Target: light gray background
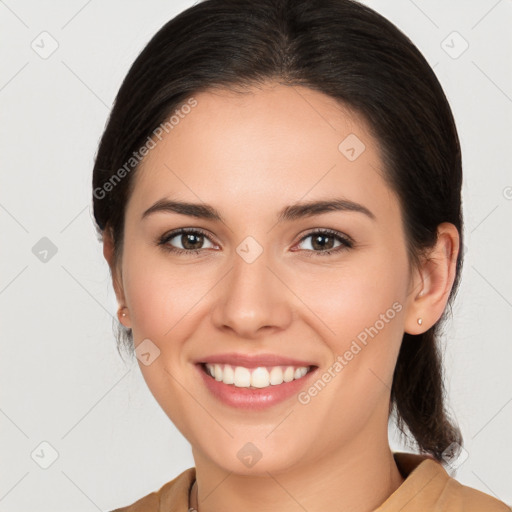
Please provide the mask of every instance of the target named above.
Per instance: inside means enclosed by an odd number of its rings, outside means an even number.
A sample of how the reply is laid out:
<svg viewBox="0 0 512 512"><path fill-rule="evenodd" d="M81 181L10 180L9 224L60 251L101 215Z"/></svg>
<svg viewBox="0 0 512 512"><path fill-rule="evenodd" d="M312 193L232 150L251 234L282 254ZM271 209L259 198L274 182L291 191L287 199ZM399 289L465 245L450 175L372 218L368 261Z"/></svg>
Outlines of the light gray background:
<svg viewBox="0 0 512 512"><path fill-rule="evenodd" d="M108 510L137 500L193 465L189 445L164 414L148 390L137 365L125 365L116 352L111 320L117 308L106 265L92 225L90 181L94 154L116 93L131 63L153 34L175 14L192 5L193 1L116 1L81 0L48 2L0 0L0 125L1 185L0 189L1 263L0 286L1 330L0 415L1 441L0 512L36 510L43 512ZM461 139L465 177L464 200L467 252L462 284L454 310L454 319L446 328L446 363L451 404L462 429L469 456L455 475L463 483L512 503L511 439L512 411L511 359L512 301L512 177L509 154L511 137L512 99L511 45L512 1L365 1L388 18L412 38L434 68L452 105ZM58 252L43 263L31 250L42 237L50 238ZM45 60L31 47L33 40L41 52L51 49L51 38L39 35L46 30L58 44L57 50ZM55 449L59 458L46 470L39 465L51 462L51 450L44 441ZM458 32L470 47L456 59L464 42L451 32ZM400 449L392 431L393 446Z"/></svg>

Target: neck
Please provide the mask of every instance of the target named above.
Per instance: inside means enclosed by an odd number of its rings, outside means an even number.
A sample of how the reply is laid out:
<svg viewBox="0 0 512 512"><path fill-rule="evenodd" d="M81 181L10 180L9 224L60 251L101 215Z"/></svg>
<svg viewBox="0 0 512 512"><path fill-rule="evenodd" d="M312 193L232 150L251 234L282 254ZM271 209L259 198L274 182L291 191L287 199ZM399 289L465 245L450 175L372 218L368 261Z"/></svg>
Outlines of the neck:
<svg viewBox="0 0 512 512"><path fill-rule="evenodd" d="M310 512L333 510L356 512L367 512L378 507L403 483L403 479L396 465L388 444L386 431L386 439L369 438L364 434L350 446L317 458L300 467L291 468L284 472L276 473L266 472L266 475L253 477L226 471L193 449L196 468L196 481L192 494L191 505L199 512L231 512L242 510L249 512L265 510L280 510L280 512L295 512L301 508Z"/></svg>

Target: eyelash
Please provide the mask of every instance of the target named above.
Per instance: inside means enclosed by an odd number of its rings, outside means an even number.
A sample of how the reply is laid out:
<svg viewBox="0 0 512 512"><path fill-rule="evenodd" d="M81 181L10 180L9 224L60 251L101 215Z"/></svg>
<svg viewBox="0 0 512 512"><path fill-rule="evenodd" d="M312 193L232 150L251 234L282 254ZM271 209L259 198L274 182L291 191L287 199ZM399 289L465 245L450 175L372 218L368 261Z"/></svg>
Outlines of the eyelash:
<svg viewBox="0 0 512 512"><path fill-rule="evenodd" d="M353 248L355 244L351 238L336 231L329 229L319 229L321 230L311 231L299 240L299 244L308 238L314 235L330 236L341 242L341 245L336 248L322 251L306 250L308 257L314 256L326 256ZM170 245L167 243L178 235L187 234L200 234L206 237L213 243L206 232L197 228L181 228L165 234L157 240L157 245L161 246L166 251L176 254L186 254L188 255L197 254L206 249L181 249Z"/></svg>
<svg viewBox="0 0 512 512"><path fill-rule="evenodd" d="M320 229L318 230L309 232L300 239L299 243L301 243L306 239L314 235L328 236L336 239L341 242L341 245L333 249L326 250L320 251L309 250L305 250L307 257L322 256L330 256L328 255L339 253L346 250L351 249L355 246L355 242L349 237L338 232L334 230L328 229Z"/></svg>

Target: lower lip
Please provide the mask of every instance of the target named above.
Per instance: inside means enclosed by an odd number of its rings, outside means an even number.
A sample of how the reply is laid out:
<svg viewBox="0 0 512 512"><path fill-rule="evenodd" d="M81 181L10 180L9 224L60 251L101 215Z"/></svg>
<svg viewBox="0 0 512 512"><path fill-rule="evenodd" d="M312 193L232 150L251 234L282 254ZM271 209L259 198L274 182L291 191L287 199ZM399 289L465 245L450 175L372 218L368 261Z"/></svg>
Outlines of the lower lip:
<svg viewBox="0 0 512 512"><path fill-rule="evenodd" d="M278 385L272 385L265 388L257 388L237 387L233 385L229 385L216 380L205 372L201 364L197 364L196 366L206 386L215 397L225 404L233 407L252 410L262 410L284 401L297 394L306 386L311 377L317 371L316 367L310 371L302 378Z"/></svg>

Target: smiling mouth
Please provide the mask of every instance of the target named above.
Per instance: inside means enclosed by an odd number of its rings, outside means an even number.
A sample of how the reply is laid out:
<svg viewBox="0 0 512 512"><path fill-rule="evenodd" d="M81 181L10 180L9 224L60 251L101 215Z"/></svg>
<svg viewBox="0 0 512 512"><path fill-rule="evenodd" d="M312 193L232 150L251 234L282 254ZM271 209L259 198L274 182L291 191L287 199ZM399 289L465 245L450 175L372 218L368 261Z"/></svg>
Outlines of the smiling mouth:
<svg viewBox="0 0 512 512"><path fill-rule="evenodd" d="M234 387L243 388L261 389L279 385L302 379L307 374L314 370L316 366L291 366L286 365L282 366L265 366L253 368L248 368L241 366L235 366L227 364L220 364L200 363L202 370L210 377L217 381Z"/></svg>

